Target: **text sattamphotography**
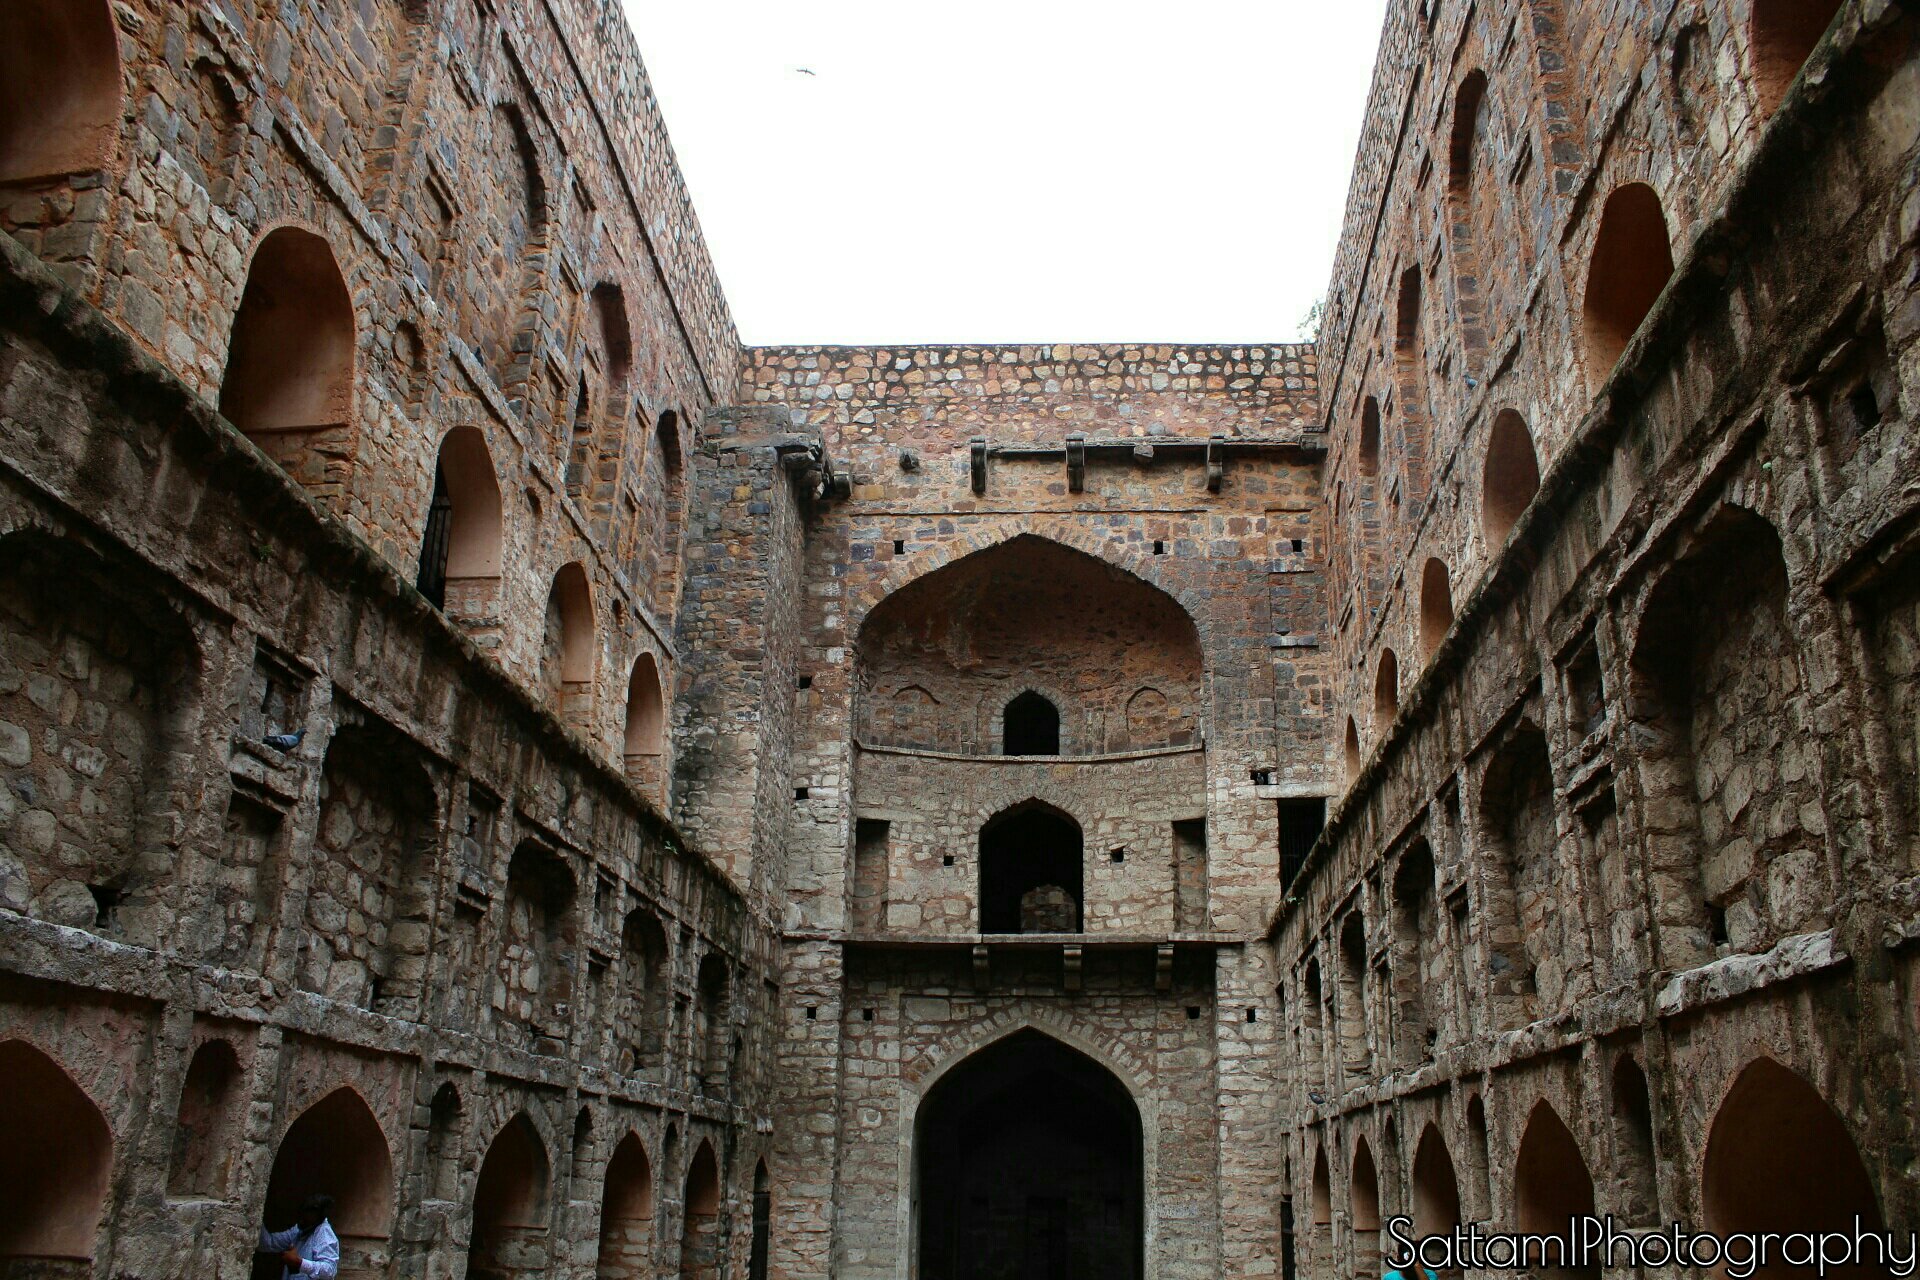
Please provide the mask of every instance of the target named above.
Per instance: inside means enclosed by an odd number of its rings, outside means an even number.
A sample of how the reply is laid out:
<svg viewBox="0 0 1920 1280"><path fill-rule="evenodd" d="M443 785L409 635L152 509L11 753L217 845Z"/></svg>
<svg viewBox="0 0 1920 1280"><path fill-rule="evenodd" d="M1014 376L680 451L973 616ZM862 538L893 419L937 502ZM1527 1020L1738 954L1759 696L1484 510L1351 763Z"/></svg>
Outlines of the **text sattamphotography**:
<svg viewBox="0 0 1920 1280"><path fill-rule="evenodd" d="M1677 1221L1659 1230L1617 1227L1610 1215L1572 1217L1562 1233L1508 1233L1488 1231L1474 1223L1448 1233L1417 1236L1408 1216L1394 1216L1385 1223L1391 1242L1386 1251L1388 1266L1405 1270L1417 1264L1424 1269L1530 1270L1540 1267L1724 1267L1731 1280L1747 1280L1763 1267L1781 1265L1807 1269L1818 1275L1859 1265L1878 1267L1903 1280L1914 1275L1920 1240L1915 1234L1868 1229L1856 1215L1851 1230L1714 1233L1694 1230Z"/></svg>

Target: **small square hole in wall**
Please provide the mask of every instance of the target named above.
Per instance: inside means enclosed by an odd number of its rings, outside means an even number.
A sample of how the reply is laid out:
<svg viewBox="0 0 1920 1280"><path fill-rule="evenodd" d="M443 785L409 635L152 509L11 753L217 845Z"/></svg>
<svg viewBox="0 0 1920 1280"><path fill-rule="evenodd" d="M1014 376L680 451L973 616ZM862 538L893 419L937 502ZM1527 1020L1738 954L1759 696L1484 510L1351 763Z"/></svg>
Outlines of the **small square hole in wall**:
<svg viewBox="0 0 1920 1280"><path fill-rule="evenodd" d="M794 797L796 801L801 801L809 799L810 795L810 788L805 786L801 786L794 789Z"/></svg>
<svg viewBox="0 0 1920 1280"><path fill-rule="evenodd" d="M1109 855L1111 862L1117 864L1124 863L1126 856L1126 851L1124 847L1116 847L1111 849Z"/></svg>
<svg viewBox="0 0 1920 1280"><path fill-rule="evenodd" d="M1299 538L1291 539L1291 546L1292 552L1298 554L1303 552L1304 548L1304 540Z"/></svg>
<svg viewBox="0 0 1920 1280"><path fill-rule="evenodd" d="M874 1019L874 1010L871 1008L866 1008L862 1010L862 1021L871 1023Z"/></svg>
<svg viewBox="0 0 1920 1280"><path fill-rule="evenodd" d="M1189 1006L1186 1010L1186 1015L1188 1020L1199 1020L1201 1013L1201 1009L1197 1006Z"/></svg>
<svg viewBox="0 0 1920 1280"><path fill-rule="evenodd" d="M955 865L955 857L951 854L947 854L942 856L942 863L943 867L951 867Z"/></svg>
<svg viewBox="0 0 1920 1280"><path fill-rule="evenodd" d="M1153 544L1153 554L1157 556L1165 555L1165 543L1161 540L1155 540Z"/></svg>
<svg viewBox="0 0 1920 1280"><path fill-rule="evenodd" d="M812 675L802 674L797 677L797 687L802 690L811 689L813 681Z"/></svg>
<svg viewBox="0 0 1920 1280"><path fill-rule="evenodd" d="M1245 1010L1246 1018L1246 1022L1250 1024L1257 1022L1257 1009L1250 1007Z"/></svg>
<svg viewBox="0 0 1920 1280"><path fill-rule="evenodd" d="M1250 776L1253 783L1261 786L1272 785L1273 779L1273 770L1269 768L1255 768L1250 771Z"/></svg>
<svg viewBox="0 0 1920 1280"><path fill-rule="evenodd" d="M818 1011L816 1006L806 1006L805 1013L806 1020L811 1021L817 1020Z"/></svg>
<svg viewBox="0 0 1920 1280"><path fill-rule="evenodd" d="M906 545L904 540L896 538L893 542L894 555L904 555L906 552Z"/></svg>

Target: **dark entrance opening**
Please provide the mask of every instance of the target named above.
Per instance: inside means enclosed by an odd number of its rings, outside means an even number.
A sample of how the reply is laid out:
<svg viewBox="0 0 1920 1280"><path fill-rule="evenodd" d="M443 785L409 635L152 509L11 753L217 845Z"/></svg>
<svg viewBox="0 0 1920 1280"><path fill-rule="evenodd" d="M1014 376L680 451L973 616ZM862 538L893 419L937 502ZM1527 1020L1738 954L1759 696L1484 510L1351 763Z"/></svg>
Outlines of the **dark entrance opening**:
<svg viewBox="0 0 1920 1280"><path fill-rule="evenodd" d="M1067 815L1033 801L990 819L980 836L980 928L982 933L1076 933L1082 931L1083 847L1080 827Z"/></svg>
<svg viewBox="0 0 1920 1280"><path fill-rule="evenodd" d="M1144 1234L1142 1132L1138 1111L1124 1086L1098 1063L1049 1037L1027 1029L985 1048L941 1079L922 1104L916 1126L916 1184L920 1280L1139 1280L1143 1273Z"/></svg>
<svg viewBox="0 0 1920 1280"><path fill-rule="evenodd" d="M1060 713L1052 702L1036 692L1027 690L1008 702L1003 714L1003 754L1010 756L1060 755Z"/></svg>

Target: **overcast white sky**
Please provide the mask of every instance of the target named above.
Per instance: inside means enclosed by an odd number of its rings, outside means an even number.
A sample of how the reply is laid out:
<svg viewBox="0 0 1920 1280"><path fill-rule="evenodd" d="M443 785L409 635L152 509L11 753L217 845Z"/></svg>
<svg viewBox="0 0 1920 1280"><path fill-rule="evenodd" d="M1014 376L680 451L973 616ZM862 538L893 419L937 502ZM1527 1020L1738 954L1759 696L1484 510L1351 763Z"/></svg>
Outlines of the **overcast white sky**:
<svg viewBox="0 0 1920 1280"><path fill-rule="evenodd" d="M750 344L1125 341L1237 342L1290 340L1327 283L1386 0L1213 0L1184 7L1124 0L984 0L853 3L848 0L624 0L743 339Z"/></svg>

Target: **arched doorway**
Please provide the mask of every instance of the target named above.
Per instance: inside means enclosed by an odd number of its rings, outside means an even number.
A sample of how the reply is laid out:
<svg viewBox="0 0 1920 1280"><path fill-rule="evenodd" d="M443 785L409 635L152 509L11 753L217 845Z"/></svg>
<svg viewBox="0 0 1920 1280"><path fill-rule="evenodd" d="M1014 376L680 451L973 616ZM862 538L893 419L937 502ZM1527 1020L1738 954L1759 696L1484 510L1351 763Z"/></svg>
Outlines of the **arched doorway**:
<svg viewBox="0 0 1920 1280"><path fill-rule="evenodd" d="M341 1245L340 1273L342 1277L385 1274L394 1203L391 1155L384 1133L362 1096L343 1084L312 1105L290 1125L277 1150L262 1212L263 1223L276 1232L295 1224L301 1204L315 1193L331 1196L335 1204L329 1219ZM255 1268L255 1278L279 1276L279 1268L269 1259Z"/></svg>
<svg viewBox="0 0 1920 1280"><path fill-rule="evenodd" d="M915 1179L919 1280L1139 1280L1144 1271L1143 1132L1138 1110L1124 1085L1100 1064L1043 1033L1024 1029L981 1050L940 1079L920 1104L915 1128Z"/></svg>
<svg viewBox="0 0 1920 1280"><path fill-rule="evenodd" d="M684 1196L684 1222L681 1242L679 1280L719 1280L724 1259L719 1231L720 1187L717 1161L711 1143L703 1139L689 1164Z"/></svg>
<svg viewBox="0 0 1920 1280"><path fill-rule="evenodd" d="M548 1263L548 1228L550 1165L544 1142L524 1112L511 1119L487 1150L475 1185L467 1273L468 1280L526 1280L545 1274Z"/></svg>
<svg viewBox="0 0 1920 1280"><path fill-rule="evenodd" d="M653 1178L649 1160L638 1135L629 1131L616 1148L606 1170L597 1269L598 1280L641 1280L651 1274L654 1206Z"/></svg>
<svg viewBox="0 0 1920 1280"><path fill-rule="evenodd" d="M982 933L1077 933L1083 929L1083 841L1080 827L1068 815L1034 800L999 814L983 827L980 838L980 929Z"/></svg>
<svg viewBox="0 0 1920 1280"><path fill-rule="evenodd" d="M1702 1192L1707 1229L1722 1235L1746 1232L1852 1232L1857 1214L1861 1230L1879 1231L1882 1221L1874 1187L1844 1120L1803 1077L1770 1058L1759 1058L1742 1070L1713 1118L1706 1146ZM1828 1275L1860 1276L1885 1273L1865 1267L1828 1268ZM1778 1265L1760 1269L1759 1277L1786 1276L1795 1269Z"/></svg>

